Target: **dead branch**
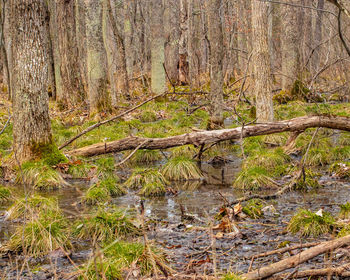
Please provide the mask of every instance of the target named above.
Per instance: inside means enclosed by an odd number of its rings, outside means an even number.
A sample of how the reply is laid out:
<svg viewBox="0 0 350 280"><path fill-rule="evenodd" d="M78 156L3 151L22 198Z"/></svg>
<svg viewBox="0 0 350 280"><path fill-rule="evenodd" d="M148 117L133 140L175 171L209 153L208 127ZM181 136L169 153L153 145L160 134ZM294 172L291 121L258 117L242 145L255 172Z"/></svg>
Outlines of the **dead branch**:
<svg viewBox="0 0 350 280"><path fill-rule="evenodd" d="M350 244L350 235L333 240L329 241L323 242L316 246L306 250L298 254L280 261L258 269L248 273L242 275L242 279L253 280L262 279L291 268L293 268L319 255L346 245Z"/></svg>
<svg viewBox="0 0 350 280"><path fill-rule="evenodd" d="M74 156L92 156L134 149L147 139L149 140L143 147L143 149L149 149L153 150L158 149L165 149L173 147L192 144L197 147L204 144L209 144L236 139L240 139L242 132L241 126L236 128L206 131L195 131L185 134L163 138L147 138L131 136L123 139L110 142L99 143L70 151L68 154ZM305 116L288 120L269 123L264 123L248 126L246 126L243 132L242 138L262 135L266 135L289 131L293 132L315 127L322 127L347 131L350 131L350 118L337 116Z"/></svg>
<svg viewBox="0 0 350 280"><path fill-rule="evenodd" d="M311 243L300 244L294 245L296 246L286 247L282 248L266 252L255 255L252 257L255 259L272 255L278 254L282 254L286 252L292 251L297 249L313 247L318 245L321 243L319 242L309 242Z"/></svg>

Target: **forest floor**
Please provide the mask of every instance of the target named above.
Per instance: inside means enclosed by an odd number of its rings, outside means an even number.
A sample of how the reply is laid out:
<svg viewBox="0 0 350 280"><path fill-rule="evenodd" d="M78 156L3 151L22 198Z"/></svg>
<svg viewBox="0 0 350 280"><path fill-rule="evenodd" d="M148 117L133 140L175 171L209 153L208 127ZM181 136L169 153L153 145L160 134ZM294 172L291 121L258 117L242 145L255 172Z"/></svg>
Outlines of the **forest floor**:
<svg viewBox="0 0 350 280"><path fill-rule="evenodd" d="M312 242L320 242L350 233L347 221L350 217L349 195L350 191L350 133L321 128L308 130L299 135L292 147L284 149L290 133L247 138L242 141L230 141L218 144L205 151L200 162L196 158L200 148L186 146L160 151L137 150L129 159L130 151L87 158L75 158L67 156L69 160L52 164L37 162L27 164L11 172L3 169L3 185L0 189L0 275L4 279L141 279L160 278L172 274L175 279L239 279L239 275L299 253L303 248L263 257L253 257L271 250ZM63 152L97 143L121 139L131 135L146 137L167 137L206 128L209 116L205 106L206 98L187 96L173 96L150 102L120 119L91 131L65 148ZM90 121L85 110L60 111L51 103L50 112L55 143L59 146L97 121ZM295 100L284 104L275 104L275 120L285 120L300 116L321 114L350 117L350 103L307 103ZM320 255L300 265L299 270L331 267L349 263L349 248L341 248L324 256ZM252 200L229 206L231 202L245 195L275 193L294 178L303 160L305 175L291 191L271 200ZM236 113L225 111L225 128L231 128L254 122L255 116L251 106L242 103L236 109ZM11 121L0 136L0 147L3 163L11 159L12 127ZM4 126L10 114L10 103L4 100L0 109L0 120ZM5 189L10 191L10 196L6 198ZM283 272L294 272L290 269Z"/></svg>

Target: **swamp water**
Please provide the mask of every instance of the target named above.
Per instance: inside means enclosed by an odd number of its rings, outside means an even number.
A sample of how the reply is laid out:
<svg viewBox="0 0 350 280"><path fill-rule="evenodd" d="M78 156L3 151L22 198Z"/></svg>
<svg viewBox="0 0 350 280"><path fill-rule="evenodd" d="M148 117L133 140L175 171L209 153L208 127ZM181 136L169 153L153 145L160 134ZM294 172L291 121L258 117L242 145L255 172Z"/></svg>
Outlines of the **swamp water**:
<svg viewBox="0 0 350 280"><path fill-rule="evenodd" d="M242 196L242 192L233 190L230 186L233 180L240 169L240 161L231 158L232 162L219 166L214 166L204 162L201 167L205 177L203 182L192 181L172 186L179 191L175 194L169 194L164 197L145 200L145 211L148 222L148 237L165 252L172 267L178 271L189 273L213 273L211 240L207 226L224 203L226 199L232 201ZM325 186L312 193L290 192L273 201L267 201L276 208L276 213L266 213L264 217L256 220L248 218L238 223L242 236L237 238L227 233L216 239L215 251L218 271L231 271L244 272L248 270L253 255L277 248L282 242L301 243L300 237L291 235L285 231L287 223L298 208L306 208L316 211L321 208L334 214L339 211L339 204L347 203L350 193L350 182L335 180L324 175L319 181ZM70 274L75 268L65 256L53 254L50 258L30 261L31 269L25 268L20 274L14 260L6 258L0 258L0 270L5 279L47 279L55 275L62 275L52 279L68 279ZM53 195L58 196L60 206L67 216L73 216L80 213L79 197L88 186L89 182L76 182L72 187L49 193L42 193L47 196ZM138 207L140 203L140 197L131 192L111 202L121 207L132 208ZM81 263L91 255L91 249L85 244L78 244L80 249L73 251L70 257L77 264ZM12 224L4 220L5 206L0 211L0 244L10 235ZM278 261L282 256L275 255L266 258L262 258L254 261L253 268L257 268L274 261ZM181 207L187 213L196 217L193 221L182 220ZM322 257L304 264L305 267L314 267L316 262L323 263ZM334 262L340 261L335 258ZM308 241L314 240L310 237Z"/></svg>

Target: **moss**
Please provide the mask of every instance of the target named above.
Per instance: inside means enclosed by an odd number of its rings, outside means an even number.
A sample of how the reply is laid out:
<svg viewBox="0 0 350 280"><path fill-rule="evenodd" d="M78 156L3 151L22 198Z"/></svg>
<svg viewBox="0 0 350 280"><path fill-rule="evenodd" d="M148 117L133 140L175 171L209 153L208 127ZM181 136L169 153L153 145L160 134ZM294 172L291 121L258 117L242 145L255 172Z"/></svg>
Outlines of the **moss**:
<svg viewBox="0 0 350 280"><path fill-rule="evenodd" d="M338 234L338 237L342 237L346 236L350 234L350 224L345 224L341 229Z"/></svg>
<svg viewBox="0 0 350 280"><path fill-rule="evenodd" d="M244 278L243 278L238 274L230 272L230 273L225 274L221 279L222 280L244 280Z"/></svg>
<svg viewBox="0 0 350 280"><path fill-rule="evenodd" d="M295 216L292 217L289 223L287 228L290 232L294 234L299 233L302 235L301 236L307 237L311 236L316 237L326 233L330 233L335 222L335 221L331 214L327 212L323 211L321 215L317 213L313 213L312 211L304 209L299 209Z"/></svg>
<svg viewBox="0 0 350 280"><path fill-rule="evenodd" d="M114 165L115 163L114 158L112 157L102 157L104 158L99 158L96 162L98 173L102 175L107 175L107 176L113 173L115 169Z"/></svg>
<svg viewBox="0 0 350 280"><path fill-rule="evenodd" d="M155 112L153 111L143 111L139 117L139 118L141 121L142 122L153 122L157 120L157 116Z"/></svg>
<svg viewBox="0 0 350 280"><path fill-rule="evenodd" d="M180 157L174 157L169 160L164 166L162 170L163 173L166 178L170 180L179 181L195 179L199 179L203 176L195 161L189 158L182 156L178 156Z"/></svg>
<svg viewBox="0 0 350 280"><path fill-rule="evenodd" d="M101 207L94 213L89 215L83 219L76 222L74 226L74 235L81 239L94 239L100 242L110 242L116 239L120 238L124 238L134 236L140 234L140 229L133 224L133 219L128 211L116 207L112 207L107 209Z"/></svg>
<svg viewBox="0 0 350 280"><path fill-rule="evenodd" d="M251 199L253 200L249 200L243 208L242 211L251 218L253 219L257 219L262 217L263 215L262 209L264 205L262 201L263 200L257 199Z"/></svg>
<svg viewBox="0 0 350 280"><path fill-rule="evenodd" d="M53 251L62 248L66 250L72 248L69 238L70 234L67 228L67 222L59 210L55 211L44 211L38 212L36 216L32 214L24 224L17 226L14 233L1 249L3 251L15 252L18 253L23 252L27 255L34 257L44 256Z"/></svg>
<svg viewBox="0 0 350 280"><path fill-rule="evenodd" d="M32 147L33 151L37 154L39 159L45 164L49 166L54 166L60 163L64 162L68 162L67 158L64 155L58 148L55 144L37 144Z"/></svg>
<svg viewBox="0 0 350 280"><path fill-rule="evenodd" d="M275 188L279 187L276 183L272 178L270 174L265 168L258 166L254 166L244 169L242 169L238 174L233 184L233 187L246 190L257 190L269 188Z"/></svg>
<svg viewBox="0 0 350 280"><path fill-rule="evenodd" d="M6 203L13 200L13 196L12 193L9 188L5 187L0 185L0 204Z"/></svg>

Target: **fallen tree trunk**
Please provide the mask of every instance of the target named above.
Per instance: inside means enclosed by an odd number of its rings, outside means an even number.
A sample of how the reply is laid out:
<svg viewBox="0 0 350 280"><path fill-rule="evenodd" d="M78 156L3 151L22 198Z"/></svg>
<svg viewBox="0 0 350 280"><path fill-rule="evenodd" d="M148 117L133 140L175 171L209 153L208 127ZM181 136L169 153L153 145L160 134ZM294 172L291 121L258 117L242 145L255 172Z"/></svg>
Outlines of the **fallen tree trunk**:
<svg viewBox="0 0 350 280"><path fill-rule="evenodd" d="M165 149L173 147L193 144L191 145L197 146L229 140L244 138L248 137L278 133L289 131L293 132L298 131L302 131L308 128L320 127L350 131L350 118L337 116L305 116L288 120L270 123L258 124L244 127L243 132L241 127L230 129L226 129L207 131L195 131L190 133L164 138L154 138L128 137L123 139L110 142L96 144L73 150L68 152L69 155L78 156L94 156L109 153L135 149L141 145L140 149ZM143 141L146 143L142 145Z"/></svg>
<svg viewBox="0 0 350 280"><path fill-rule="evenodd" d="M262 279L291 268L293 268L300 264L305 262L319 255L333 250L342 246L350 244L350 235L333 240L324 242L316 246L306 250L301 253L272 264L242 275L242 278L248 280L253 280Z"/></svg>

